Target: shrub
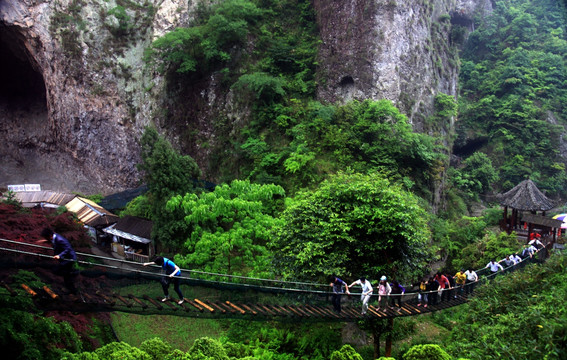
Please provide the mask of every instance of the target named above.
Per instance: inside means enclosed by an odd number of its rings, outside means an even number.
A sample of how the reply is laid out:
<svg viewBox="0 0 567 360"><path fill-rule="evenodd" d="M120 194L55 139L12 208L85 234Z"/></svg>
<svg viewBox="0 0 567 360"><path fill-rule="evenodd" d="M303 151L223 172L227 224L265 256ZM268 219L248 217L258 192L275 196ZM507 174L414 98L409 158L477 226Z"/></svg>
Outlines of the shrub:
<svg viewBox="0 0 567 360"><path fill-rule="evenodd" d="M416 345L411 348L408 352L403 355L403 360L452 360L451 356L446 352L438 345L428 344L423 345Z"/></svg>

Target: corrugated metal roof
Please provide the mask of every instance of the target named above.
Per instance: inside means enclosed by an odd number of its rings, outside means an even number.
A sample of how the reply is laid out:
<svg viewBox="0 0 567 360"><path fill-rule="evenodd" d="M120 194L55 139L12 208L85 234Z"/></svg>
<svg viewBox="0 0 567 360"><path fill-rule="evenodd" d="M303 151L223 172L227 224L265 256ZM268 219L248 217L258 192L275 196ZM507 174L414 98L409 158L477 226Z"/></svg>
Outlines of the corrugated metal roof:
<svg viewBox="0 0 567 360"><path fill-rule="evenodd" d="M555 206L554 202L546 197L530 179L523 181L512 189L505 193L498 196L501 205L510 207L518 210L533 211L546 211L551 209Z"/></svg>
<svg viewBox="0 0 567 360"><path fill-rule="evenodd" d="M131 216L125 216L119 219L115 227L116 230L135 235L147 239L151 239L151 235L153 224L150 220L144 219L139 217Z"/></svg>
<svg viewBox="0 0 567 360"><path fill-rule="evenodd" d="M146 244L151 243L151 239L147 238L140 237L130 233L122 231L116 229L116 224L115 224L103 229L104 232L124 238L134 241Z"/></svg>
<svg viewBox="0 0 567 360"><path fill-rule="evenodd" d="M62 206L66 204L72 200L76 195L45 190L41 191L32 191L14 192L14 198L21 202L24 207L32 207L43 203L52 204L58 206Z"/></svg>
<svg viewBox="0 0 567 360"><path fill-rule="evenodd" d="M91 227L106 226L116 223L120 218L94 202L85 198L79 197L77 196L65 205L68 211L75 213L81 222Z"/></svg>

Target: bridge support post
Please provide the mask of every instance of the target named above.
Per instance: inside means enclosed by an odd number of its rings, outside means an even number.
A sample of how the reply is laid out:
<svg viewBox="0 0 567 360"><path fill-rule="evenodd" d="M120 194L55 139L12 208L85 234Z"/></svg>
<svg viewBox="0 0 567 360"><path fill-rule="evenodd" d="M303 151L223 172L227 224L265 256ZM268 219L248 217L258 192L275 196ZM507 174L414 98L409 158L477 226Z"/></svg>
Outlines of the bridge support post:
<svg viewBox="0 0 567 360"><path fill-rule="evenodd" d="M386 339L385 348L385 357L391 357L392 343L392 335L394 322L394 318L392 317L388 319L388 327Z"/></svg>

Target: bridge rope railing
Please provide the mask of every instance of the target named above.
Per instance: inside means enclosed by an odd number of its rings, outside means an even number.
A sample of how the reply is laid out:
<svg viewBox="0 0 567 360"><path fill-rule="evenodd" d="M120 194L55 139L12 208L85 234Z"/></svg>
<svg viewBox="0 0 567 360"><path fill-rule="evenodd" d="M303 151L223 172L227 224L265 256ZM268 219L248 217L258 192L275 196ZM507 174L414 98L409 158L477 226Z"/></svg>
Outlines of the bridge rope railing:
<svg viewBox="0 0 567 360"><path fill-rule="evenodd" d="M235 287L262 289L277 291L285 290L291 292L298 292L318 294L326 294L329 292L324 289L329 286L319 283L314 283L249 277L236 275L207 272L189 269L181 269L182 275L178 278L194 283L229 285ZM142 275L148 276L152 279L162 278L161 267L154 265L147 267L155 271L142 270L146 268L141 263L109 257L86 253L76 252L78 259L76 262L80 265L89 266L94 266L133 274L134 276L138 277ZM46 254L52 251L52 248L35 244L21 242L5 239L0 239L0 242L19 246L30 247L41 250L46 253L40 253L0 247L0 250L38 257L51 259L52 255ZM212 280L203 277L206 276L212 278L216 277L228 279L249 280L251 283ZM80 258L89 259L95 259L103 262L101 263L85 260L80 260ZM118 264L120 265L109 265L104 262ZM257 284L273 284L271 286Z"/></svg>
<svg viewBox="0 0 567 360"><path fill-rule="evenodd" d="M214 273L186 269L182 269L181 283L192 287L199 286L207 288L212 288L222 291L236 291L240 293L269 293L284 294L295 303L329 304L330 297L332 293L328 284L265 279ZM153 266L149 272L140 263L109 257L79 252L77 262L81 267L81 275L88 277L95 277L103 275L114 280L120 278L133 279L135 282L123 284L125 286L142 282L152 282L163 277L160 266ZM10 247L0 246L0 250L41 259L50 259L50 261L43 261L34 263L30 266L52 267L53 263L52 256L52 248L39 245L4 239L0 239L0 243L9 245ZM482 283L491 279L498 275L519 269L529 262L537 260L535 254L534 257L523 259L520 263L493 274L485 274L488 270L483 268L476 271L479 276L479 281L466 284L461 288L473 287L478 283ZM403 294L391 294L383 297L387 298L388 304L392 298L401 297L403 303L416 303L419 294L427 294L431 296L437 296L440 291L416 291ZM346 297L346 304L358 307L360 292L351 292L352 297ZM198 278L194 275L226 278L227 280L223 281ZM247 298L241 295L233 297L258 302L260 298L252 296ZM41 251L41 253L23 250L16 248L22 246ZM378 299L377 288L371 296L371 303ZM9 262L3 261L0 266L11 266ZM453 291L457 292L461 287L454 287ZM281 299L268 301L281 302ZM242 280L251 281L248 283L241 282ZM228 280L239 280L235 283ZM191 275L183 275L187 272ZM262 300L266 301L265 296Z"/></svg>

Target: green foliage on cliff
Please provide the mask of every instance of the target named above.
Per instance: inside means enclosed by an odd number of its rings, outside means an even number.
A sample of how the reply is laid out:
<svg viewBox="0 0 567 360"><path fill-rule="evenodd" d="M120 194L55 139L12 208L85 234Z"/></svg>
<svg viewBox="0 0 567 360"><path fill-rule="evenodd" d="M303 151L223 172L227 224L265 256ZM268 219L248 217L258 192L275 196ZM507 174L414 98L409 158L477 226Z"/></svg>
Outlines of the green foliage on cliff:
<svg viewBox="0 0 567 360"><path fill-rule="evenodd" d="M211 71L231 60L231 48L244 45L251 28L262 14L262 10L249 0L227 0L220 3L203 25L184 28L178 28L155 41L145 56L148 62L158 64L158 68L163 72L171 68L180 73L188 73L200 71Z"/></svg>
<svg viewBox="0 0 567 360"><path fill-rule="evenodd" d="M474 31L467 42L463 54L460 78L462 93L460 100L460 130L461 140L472 133L471 137L490 139L484 150L490 157L495 167L500 169L501 186L497 190L507 190L528 177L535 181L541 189L555 195L567 191L567 178L563 161L559 156L559 137L563 131L561 125L567 121L567 44L565 29L565 6L556 1L509 0L495 2L495 9L491 15L477 20Z"/></svg>
<svg viewBox="0 0 567 360"><path fill-rule="evenodd" d="M343 105L324 105L317 102L304 103L297 101L290 101L285 105L281 104L273 105L245 130L247 138L240 148L241 155L245 161L242 171L255 181L280 183L292 193L300 188L317 184L328 175L349 167L357 172L365 173L373 171L380 171L386 174L394 181L401 181L409 188L416 184L415 190L422 194L427 194L433 178L438 175L437 160L445 156L438 152L434 138L427 135L414 133L406 118L391 102L384 100L378 101L366 100L361 102L353 101Z"/></svg>
<svg viewBox="0 0 567 360"><path fill-rule="evenodd" d="M493 185L499 180L498 173L493 166L490 158L484 153L480 152L476 152L464 160L461 167L455 167L448 169L448 173L451 184L460 190L462 195L468 199L478 200L478 196L489 192L493 189Z"/></svg>

